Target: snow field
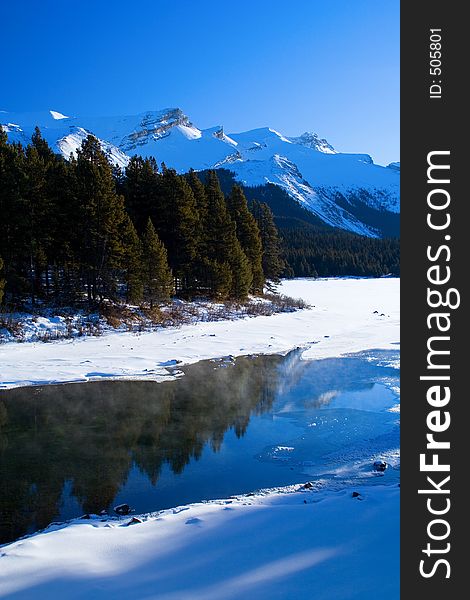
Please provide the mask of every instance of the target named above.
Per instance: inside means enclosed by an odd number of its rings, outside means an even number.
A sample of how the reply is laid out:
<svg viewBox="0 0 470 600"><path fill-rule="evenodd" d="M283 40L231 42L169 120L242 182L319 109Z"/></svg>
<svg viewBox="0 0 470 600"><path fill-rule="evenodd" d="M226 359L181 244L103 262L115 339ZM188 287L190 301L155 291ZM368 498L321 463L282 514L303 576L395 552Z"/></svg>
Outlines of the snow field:
<svg viewBox="0 0 470 600"><path fill-rule="evenodd" d="M77 598L84 599L101 598L179 600L224 600L248 598L289 600L309 596L322 600L360 599L365 600L396 600L399 596L399 488L379 486L372 488L354 488L360 495L353 498L351 489L332 493L308 491L272 494L185 506L148 517L144 522L128 525L130 518L109 522L77 520L65 528L51 528L45 532L3 547L0 559L0 598L24 599Z"/></svg>
<svg viewBox="0 0 470 600"><path fill-rule="evenodd" d="M149 379L160 381L172 376L166 367L170 364L190 364L204 359L264 353L286 353L296 347L305 348L303 357L307 359L327 358L374 348L381 349L399 349L399 278L363 279L285 280L280 287L280 293L306 300L312 308L289 313L230 321L204 322L139 334L123 332L107 333L100 337L91 337L47 343L0 344L0 389L19 386L99 380L106 378Z"/></svg>

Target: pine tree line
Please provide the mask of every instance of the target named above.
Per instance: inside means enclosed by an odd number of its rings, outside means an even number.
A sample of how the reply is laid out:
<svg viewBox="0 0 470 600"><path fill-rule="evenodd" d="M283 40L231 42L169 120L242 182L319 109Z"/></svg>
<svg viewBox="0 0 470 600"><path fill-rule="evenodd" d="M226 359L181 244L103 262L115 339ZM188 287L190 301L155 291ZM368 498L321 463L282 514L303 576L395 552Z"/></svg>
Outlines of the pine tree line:
<svg viewBox="0 0 470 600"><path fill-rule="evenodd" d="M400 275L400 244L398 239L393 238L385 239L365 237L350 233L336 230L326 231L317 231L306 228L284 228L280 229L283 246L283 253L287 262L283 275L287 277L367 276L377 277L390 274L396 276Z"/></svg>
<svg viewBox="0 0 470 600"><path fill-rule="evenodd" d="M302 206L283 189L276 185L268 183L264 185L245 187L244 192L249 202L255 198L267 205L274 215L274 221L280 235L282 246L282 257L286 265L281 275L285 277L367 276L376 277L390 274L398 276L400 272L400 253L399 230L397 223L399 217L389 214L386 220L388 225L381 224L381 231L395 232L393 237L372 238L356 234L328 225ZM235 181L235 174L225 169L218 169L217 174L223 190L228 193ZM379 213L374 217L379 225Z"/></svg>
<svg viewBox="0 0 470 600"><path fill-rule="evenodd" d="M249 293L260 294L269 282L277 282L284 265L280 253L280 241L271 211L265 204L253 202L249 208L243 189L235 184L227 197L222 193L216 173L210 171L204 184L193 171L183 176L162 165L161 171L153 158L133 157L123 172L111 165L95 137L88 135L75 155L67 161L55 154L36 128L30 145L8 144L5 132L0 131L0 301L13 305L42 302L58 305L73 305L86 302L92 307L109 300L153 305L175 294L186 297L201 295L213 298L243 300Z"/></svg>

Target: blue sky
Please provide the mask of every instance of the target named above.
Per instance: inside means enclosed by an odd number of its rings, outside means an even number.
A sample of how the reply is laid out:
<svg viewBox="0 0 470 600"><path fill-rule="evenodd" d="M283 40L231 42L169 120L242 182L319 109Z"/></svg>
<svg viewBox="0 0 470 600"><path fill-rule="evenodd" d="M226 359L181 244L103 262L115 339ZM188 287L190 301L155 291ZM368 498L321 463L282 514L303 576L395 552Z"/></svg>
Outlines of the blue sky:
<svg viewBox="0 0 470 600"><path fill-rule="evenodd" d="M228 133L269 125L287 135L297 135L309 129L325 137L340 151L370 153L379 165L399 159L399 0L239 0L232 2L209 0L116 0L112 2L83 0L49 0L16 2L5 0L0 11L2 24L0 42L2 53L0 108L8 111L57 110L66 114L103 115L130 114L172 106L181 107L199 128L223 125Z"/></svg>

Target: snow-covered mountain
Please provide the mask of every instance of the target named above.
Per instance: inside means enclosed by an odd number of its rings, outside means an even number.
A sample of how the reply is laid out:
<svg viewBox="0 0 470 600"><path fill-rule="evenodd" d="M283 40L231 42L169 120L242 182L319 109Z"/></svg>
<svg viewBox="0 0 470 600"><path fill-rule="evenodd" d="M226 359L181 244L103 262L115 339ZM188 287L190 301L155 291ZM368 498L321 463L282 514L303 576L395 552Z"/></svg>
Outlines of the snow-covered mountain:
<svg viewBox="0 0 470 600"><path fill-rule="evenodd" d="M261 185L269 182L282 187L303 206L328 224L368 236L380 235L380 222L390 216L396 217L400 210L399 189L400 163L392 163L386 167L374 164L369 154L339 154L326 140L309 131L298 137L287 137L268 127L227 135L222 126L201 130L177 107L130 116L89 118L67 116L54 110L38 113L16 113L0 112L0 122L10 141L29 142L35 126L39 126L44 137L52 147L66 157L75 152L89 132L101 141L102 148L115 164L125 167L131 155L151 156L180 172L193 169L225 168L234 172L238 181L249 186Z"/></svg>

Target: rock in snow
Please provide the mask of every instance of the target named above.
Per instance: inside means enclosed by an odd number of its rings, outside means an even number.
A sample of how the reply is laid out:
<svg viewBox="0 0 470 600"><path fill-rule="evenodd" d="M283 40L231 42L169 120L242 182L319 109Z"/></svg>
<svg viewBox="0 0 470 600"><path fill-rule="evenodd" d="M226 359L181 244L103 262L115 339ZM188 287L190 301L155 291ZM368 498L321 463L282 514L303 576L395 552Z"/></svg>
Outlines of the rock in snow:
<svg viewBox="0 0 470 600"><path fill-rule="evenodd" d="M122 516L128 515L129 513L133 512L133 510L128 504L124 503L114 507L114 512L119 515Z"/></svg>
<svg viewBox="0 0 470 600"><path fill-rule="evenodd" d="M380 472L384 472L387 468L388 465L387 465L386 461L380 460L378 460L373 463L373 467L375 471Z"/></svg>

